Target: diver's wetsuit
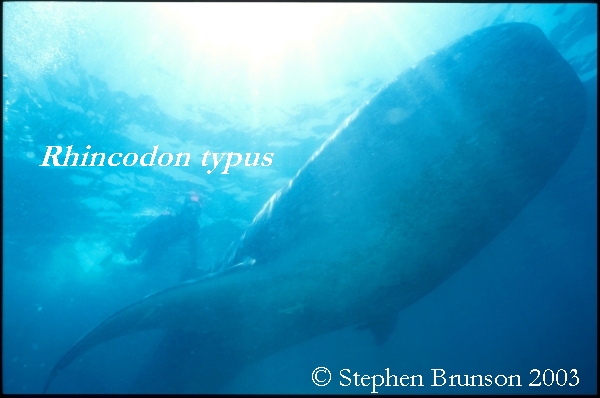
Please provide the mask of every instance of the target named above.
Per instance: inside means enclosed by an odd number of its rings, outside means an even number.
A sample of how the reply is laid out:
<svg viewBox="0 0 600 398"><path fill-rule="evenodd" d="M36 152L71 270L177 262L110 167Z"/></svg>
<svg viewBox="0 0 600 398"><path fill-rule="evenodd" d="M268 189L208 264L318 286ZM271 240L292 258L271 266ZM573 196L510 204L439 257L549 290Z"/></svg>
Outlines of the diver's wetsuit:
<svg viewBox="0 0 600 398"><path fill-rule="evenodd" d="M196 195L186 198L180 213L176 215L168 214L157 217L137 232L130 246L120 244L118 250L123 252L127 260L131 261L143 255L141 266L145 269L156 265L170 245L176 242L187 239L190 261L182 267L180 275L181 280L193 279L198 277L202 270L198 268L198 240L200 228L198 220L202 212L202 207Z"/></svg>
<svg viewBox="0 0 600 398"><path fill-rule="evenodd" d="M176 242L187 238L189 242L190 262L189 267L197 267L197 246L199 229L199 225L195 216L186 217L186 212L178 215L161 215L139 230L136 234L130 246L122 246L123 253L129 261L136 259L145 252L142 262L144 268L154 266L169 246Z"/></svg>

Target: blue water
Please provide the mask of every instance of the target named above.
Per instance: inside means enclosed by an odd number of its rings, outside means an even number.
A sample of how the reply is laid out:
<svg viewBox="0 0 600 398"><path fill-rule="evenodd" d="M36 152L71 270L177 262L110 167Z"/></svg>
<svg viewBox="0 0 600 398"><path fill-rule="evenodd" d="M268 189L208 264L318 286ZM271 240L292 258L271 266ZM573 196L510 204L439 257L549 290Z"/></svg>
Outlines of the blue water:
<svg viewBox="0 0 600 398"><path fill-rule="evenodd" d="M399 314L395 332L384 345L377 345L368 331L344 329L283 350L232 375L218 391L232 393L369 393L370 387L314 386L310 374L318 366L372 375L391 369L396 375L424 374L425 387L381 388L381 393L595 393L597 386L597 137L596 130L597 6L588 4L550 5L279 5L184 6L172 7L146 4L4 3L3 8L3 391L9 393L40 393L53 365L82 335L117 310L149 294L177 283L185 252L183 246L172 246L159 267L141 272L117 254L107 266L99 266L116 242L132 238L137 230L165 211L177 212L188 192L200 192L204 208L200 219L199 266L207 269L217 262L229 244L241 235L266 200L287 182L345 118L395 76L443 46L477 29L505 22L529 22L540 27L560 53L570 62L588 91L588 120L579 142L562 168L511 224L448 281ZM82 356L57 378L51 392L127 392L161 333L145 332L112 341ZM157 144L162 152L191 152L189 167L39 167L50 144L83 153L87 144L98 152L147 153ZM523 387L430 387L432 368L444 368L448 374L521 375ZM205 152L275 153L272 166L232 167L229 174L221 174L222 166L209 175L201 160ZM578 386L528 386L536 378L531 369L565 371L577 370Z"/></svg>

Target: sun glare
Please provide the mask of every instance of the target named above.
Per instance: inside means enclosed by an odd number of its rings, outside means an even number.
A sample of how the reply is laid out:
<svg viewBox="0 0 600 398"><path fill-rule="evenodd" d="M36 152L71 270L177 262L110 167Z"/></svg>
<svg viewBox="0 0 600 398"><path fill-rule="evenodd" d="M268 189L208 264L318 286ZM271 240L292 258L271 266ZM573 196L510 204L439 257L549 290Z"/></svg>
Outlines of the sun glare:
<svg viewBox="0 0 600 398"><path fill-rule="evenodd" d="M364 47L367 40L374 34L366 28L366 21L379 18L380 6L368 4L342 4L288 3L284 4L256 3L172 3L153 3L151 20L141 31L152 30L140 39L141 47L149 46L153 63L185 83L184 92L190 97L184 101L210 103L214 106L223 106L223 112L233 113L239 122L252 128L276 121L283 123L288 116L287 111L300 103L331 100L344 90L343 81L353 77L359 72L364 75L364 70L353 62L337 63L338 58L356 60L355 50L372 50L371 46ZM184 102L180 92L173 101Z"/></svg>
<svg viewBox="0 0 600 398"><path fill-rule="evenodd" d="M249 56L254 59L263 59L275 56L280 53L289 45L306 45L313 40L316 32L336 17L339 6L331 4L303 4L233 3L187 4L176 3L172 4L156 4L159 13L173 24L184 28L189 36L192 45L208 50L232 51Z"/></svg>

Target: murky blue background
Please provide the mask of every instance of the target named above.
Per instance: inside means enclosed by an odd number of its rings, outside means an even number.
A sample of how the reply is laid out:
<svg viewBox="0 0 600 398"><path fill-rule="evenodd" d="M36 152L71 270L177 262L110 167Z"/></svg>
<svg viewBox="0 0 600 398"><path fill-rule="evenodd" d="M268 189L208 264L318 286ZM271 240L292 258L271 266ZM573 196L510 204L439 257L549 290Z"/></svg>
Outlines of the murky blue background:
<svg viewBox="0 0 600 398"><path fill-rule="evenodd" d="M231 241L237 238L266 200L289 179L330 134L353 111L392 78L433 51L477 29L499 23L516 21L537 24L574 68L590 93L588 124L575 150L556 176L505 231L448 281L400 314L395 334L383 346L377 346L368 332L349 329L328 334L276 354L249 367L222 386L221 392L366 393L370 388L340 387L335 374L344 367L363 374L384 373L388 367L396 374L424 374L426 387L379 389L383 393L488 393L595 393L597 382L597 204L596 139L597 5L547 5L358 5L200 5L53 3L3 3L3 392L39 393L52 366L79 337L116 310L177 281L182 248L174 246L164 265L145 273L132 269L117 255L108 268L99 265L115 242L132 236L135 231L166 210L177 211L187 191L201 192L203 203L200 266L211 267ZM154 331L112 341L77 360L56 381L52 391L79 392L126 392L148 349L158 338ZM74 145L74 151L82 153L86 145L99 152L149 152L157 144L162 152L191 152L190 167L131 167L40 167L47 145ZM525 386L536 377L529 375L531 369L578 369L578 387L430 388L431 368L443 368L450 374L520 374ZM204 151L275 153L272 167L234 167L228 175L206 173L200 158ZM328 366L334 374L334 383L321 389L313 385L309 374L318 366Z"/></svg>

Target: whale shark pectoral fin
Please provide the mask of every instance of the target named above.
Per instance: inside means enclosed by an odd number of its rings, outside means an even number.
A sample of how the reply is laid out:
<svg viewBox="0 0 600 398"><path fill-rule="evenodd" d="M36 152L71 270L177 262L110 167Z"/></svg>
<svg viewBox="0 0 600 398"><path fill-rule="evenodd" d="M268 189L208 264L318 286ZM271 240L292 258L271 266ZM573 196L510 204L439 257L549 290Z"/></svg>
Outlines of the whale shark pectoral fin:
<svg viewBox="0 0 600 398"><path fill-rule="evenodd" d="M355 330L363 330L367 329L371 330L374 340L377 345L381 345L385 343L389 338L395 330L398 317L398 313L393 313L382 318L374 322L369 323L358 326Z"/></svg>

